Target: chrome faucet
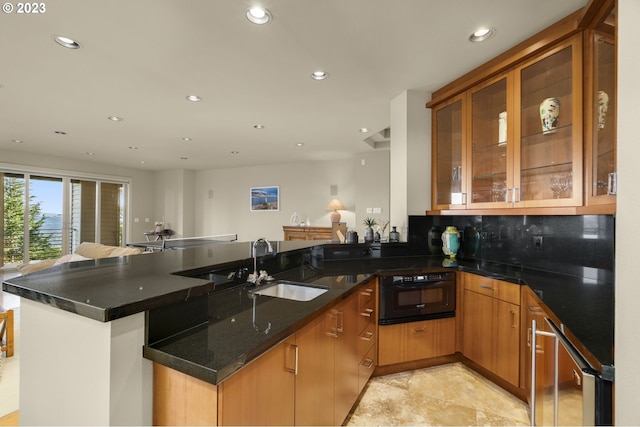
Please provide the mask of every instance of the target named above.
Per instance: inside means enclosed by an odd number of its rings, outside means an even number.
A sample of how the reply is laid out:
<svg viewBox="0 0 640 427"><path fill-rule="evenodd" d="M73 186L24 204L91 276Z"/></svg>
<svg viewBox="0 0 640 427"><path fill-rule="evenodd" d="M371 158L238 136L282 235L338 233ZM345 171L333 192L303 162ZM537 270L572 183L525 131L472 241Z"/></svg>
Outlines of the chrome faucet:
<svg viewBox="0 0 640 427"><path fill-rule="evenodd" d="M257 259L256 248L258 243L262 242L266 243L267 247L267 252L272 254L273 248L271 242L264 238L260 238L253 242L252 251L254 267L253 277L249 277L248 281L259 285L263 278L268 276L265 270L258 273L257 268Z"/></svg>

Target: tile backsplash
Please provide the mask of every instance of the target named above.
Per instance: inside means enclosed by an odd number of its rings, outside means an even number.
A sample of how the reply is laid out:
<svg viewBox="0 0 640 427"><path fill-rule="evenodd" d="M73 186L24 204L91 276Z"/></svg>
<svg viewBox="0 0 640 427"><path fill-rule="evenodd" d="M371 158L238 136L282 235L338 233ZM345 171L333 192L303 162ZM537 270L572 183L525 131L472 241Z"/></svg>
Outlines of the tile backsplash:
<svg viewBox="0 0 640 427"><path fill-rule="evenodd" d="M460 234L460 249L457 258L520 265L524 267L569 274L578 273L585 267L609 270L614 269L614 235L615 217L611 215L551 216L530 216L409 216L409 244L412 250L429 254L442 254L440 235L448 225L456 226Z"/></svg>

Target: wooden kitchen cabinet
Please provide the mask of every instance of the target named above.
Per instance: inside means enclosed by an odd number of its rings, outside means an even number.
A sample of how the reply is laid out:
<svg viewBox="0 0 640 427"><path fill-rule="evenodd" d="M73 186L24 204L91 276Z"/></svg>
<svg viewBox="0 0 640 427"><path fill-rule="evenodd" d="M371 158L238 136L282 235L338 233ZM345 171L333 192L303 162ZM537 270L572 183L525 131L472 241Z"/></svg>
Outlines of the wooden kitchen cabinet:
<svg viewBox="0 0 640 427"><path fill-rule="evenodd" d="M513 284L468 273L460 273L464 288L463 303L463 355L513 385L519 388L520 367L520 285Z"/></svg>
<svg viewBox="0 0 640 427"><path fill-rule="evenodd" d="M429 106L433 108L432 121L432 204L434 211L467 209L560 208L577 208L583 206L583 73L582 34L578 33L528 58L504 67L503 71L468 88L459 94ZM543 131L540 107L546 99L553 99L560 109L555 128Z"/></svg>
<svg viewBox="0 0 640 427"><path fill-rule="evenodd" d="M296 354L295 339L289 338L276 346L237 372L220 384L218 392L219 405L218 425L294 425L294 402Z"/></svg>
<svg viewBox="0 0 640 427"><path fill-rule="evenodd" d="M585 124L585 132L587 163L586 178L586 204L590 206L610 205L615 213L617 174L617 138L616 134L617 114L617 88L616 75L617 71L616 36L616 20L615 1L611 0L604 3L600 17L585 35L585 61L586 67L585 80L585 115L589 118Z"/></svg>
<svg viewBox="0 0 640 427"><path fill-rule="evenodd" d="M359 386L360 368L358 319L359 293L356 292L300 331L296 333L296 344L298 348L298 367L295 386L295 425L341 425L360 394Z"/></svg>
<svg viewBox="0 0 640 427"><path fill-rule="evenodd" d="M466 94L462 94L434 108L432 116L432 130L433 134L432 147L432 171L433 203L434 209L466 209L466 185L465 181L467 170L465 149L466 145L466 125L464 119L464 112L466 108Z"/></svg>
<svg viewBox="0 0 640 427"><path fill-rule="evenodd" d="M217 425L218 410L217 401L217 386L157 363L153 363L153 408L152 421L154 426L166 426L183 425L198 426Z"/></svg>
<svg viewBox="0 0 640 427"><path fill-rule="evenodd" d="M377 332L378 328L377 323L377 301L378 279L376 278L363 286L358 294L357 320L358 342L357 350L359 363L358 370L358 394L363 390L366 384L372 375L377 363Z"/></svg>
<svg viewBox="0 0 640 427"><path fill-rule="evenodd" d="M295 386L295 425L334 425L334 406L335 402L334 383L334 365L336 325L337 319L334 312L330 312L323 315L296 333L296 344L298 348L298 369Z"/></svg>
<svg viewBox="0 0 640 427"><path fill-rule="evenodd" d="M332 236L332 227L318 227L296 226L283 226L284 239L285 241L300 240L331 240Z"/></svg>
<svg viewBox="0 0 640 427"><path fill-rule="evenodd" d="M383 366L441 356L455 354L455 317L438 319L379 326L379 350L378 365Z"/></svg>

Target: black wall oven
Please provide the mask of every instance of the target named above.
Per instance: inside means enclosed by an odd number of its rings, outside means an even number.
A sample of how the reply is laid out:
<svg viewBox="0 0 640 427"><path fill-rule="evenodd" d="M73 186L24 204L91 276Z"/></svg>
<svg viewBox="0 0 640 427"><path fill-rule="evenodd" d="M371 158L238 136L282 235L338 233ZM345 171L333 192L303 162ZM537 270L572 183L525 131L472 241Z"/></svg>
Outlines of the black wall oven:
<svg viewBox="0 0 640 427"><path fill-rule="evenodd" d="M456 287L455 272L439 272L432 273L384 276L380 277L380 294L379 325L385 325L422 320L442 318L455 316L456 300Z"/></svg>

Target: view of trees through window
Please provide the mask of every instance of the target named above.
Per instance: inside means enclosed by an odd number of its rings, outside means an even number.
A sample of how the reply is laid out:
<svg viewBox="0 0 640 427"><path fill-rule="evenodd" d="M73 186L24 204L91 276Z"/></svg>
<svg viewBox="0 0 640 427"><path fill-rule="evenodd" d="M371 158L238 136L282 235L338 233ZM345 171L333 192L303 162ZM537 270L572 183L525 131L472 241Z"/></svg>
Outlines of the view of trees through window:
<svg viewBox="0 0 640 427"><path fill-rule="evenodd" d="M32 261L58 258L65 254L72 253L81 242L98 242L110 245L122 245L124 241L125 184L100 181L4 172L0 171L0 192L3 196L3 201L0 205L1 217L0 250L2 254L0 265L25 263Z"/></svg>
<svg viewBox="0 0 640 427"><path fill-rule="evenodd" d="M4 181L4 204L3 208L4 218L4 263L14 263L23 261L23 250L25 242L24 226L25 222L25 182L24 178L5 176ZM47 216L42 214L40 203L34 202L35 196L29 195L29 226L28 230L30 255L31 259L45 259L61 257L62 251L60 239L56 239L55 231L45 229Z"/></svg>

